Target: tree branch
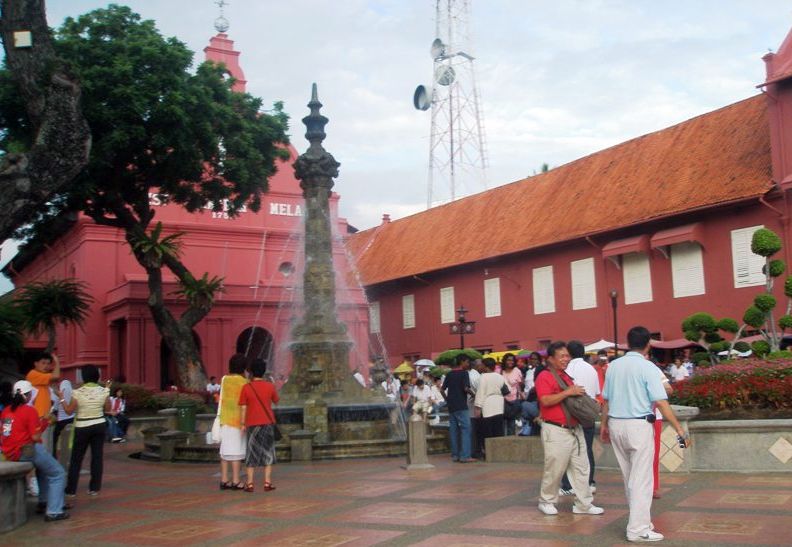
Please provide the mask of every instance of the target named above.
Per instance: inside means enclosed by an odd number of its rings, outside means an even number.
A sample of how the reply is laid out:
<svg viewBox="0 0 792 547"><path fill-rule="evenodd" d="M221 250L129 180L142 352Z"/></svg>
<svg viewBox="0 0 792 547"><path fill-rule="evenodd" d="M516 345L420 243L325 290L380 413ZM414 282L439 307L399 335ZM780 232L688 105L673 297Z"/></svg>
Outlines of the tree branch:
<svg viewBox="0 0 792 547"><path fill-rule="evenodd" d="M44 0L1 0L0 33L2 37L7 66L24 100L26 111L33 129L32 148L25 154L7 154L0 165L0 209L4 214L0 216L0 241L10 237L15 229L29 221L38 209L76 177L88 162L91 145L91 134L81 108L79 83L56 57L46 19ZM32 47L15 47L15 31L31 31Z"/></svg>

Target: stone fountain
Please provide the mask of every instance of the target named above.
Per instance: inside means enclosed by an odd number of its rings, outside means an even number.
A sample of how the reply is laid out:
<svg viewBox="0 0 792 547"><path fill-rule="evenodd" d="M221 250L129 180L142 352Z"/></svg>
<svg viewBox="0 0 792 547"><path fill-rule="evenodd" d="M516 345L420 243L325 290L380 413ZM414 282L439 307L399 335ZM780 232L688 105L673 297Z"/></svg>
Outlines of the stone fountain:
<svg viewBox="0 0 792 547"><path fill-rule="evenodd" d="M307 129L305 135L311 146L295 161L295 176L299 179L305 201L305 221L304 311L301 321L294 327L290 345L293 361L290 377L282 389L276 411L277 420L284 437L277 447L279 460L304 460L370 456L403 455L407 453L406 430L399 403L389 401L380 389L364 389L353 377L349 367L350 342L345 325L339 321L336 311L336 288L332 254L332 238L329 199L340 164L322 147L328 118L321 116L316 84L313 84L309 115L302 119ZM204 433L172 432L173 427L154 427L144 434L145 453L153 459L196 460L217 459L217 445L206 445ZM447 432L439 431L426 437L429 452L447 451ZM383 362L372 371L378 387L388 372Z"/></svg>

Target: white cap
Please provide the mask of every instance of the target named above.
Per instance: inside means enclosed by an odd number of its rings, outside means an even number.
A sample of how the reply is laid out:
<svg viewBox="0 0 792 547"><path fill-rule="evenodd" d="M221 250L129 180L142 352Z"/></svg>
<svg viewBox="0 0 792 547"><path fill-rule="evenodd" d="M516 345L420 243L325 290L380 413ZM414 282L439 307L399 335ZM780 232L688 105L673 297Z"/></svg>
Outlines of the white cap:
<svg viewBox="0 0 792 547"><path fill-rule="evenodd" d="M33 386L29 381L25 380L19 380L14 384L13 389L14 393L19 392L23 394L29 393L33 390Z"/></svg>

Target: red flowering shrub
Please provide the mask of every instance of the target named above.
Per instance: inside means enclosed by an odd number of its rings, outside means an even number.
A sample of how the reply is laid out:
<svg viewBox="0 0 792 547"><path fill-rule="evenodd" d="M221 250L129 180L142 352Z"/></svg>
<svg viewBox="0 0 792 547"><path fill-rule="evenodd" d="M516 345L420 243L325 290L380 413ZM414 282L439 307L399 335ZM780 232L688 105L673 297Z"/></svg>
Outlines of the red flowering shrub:
<svg viewBox="0 0 792 547"><path fill-rule="evenodd" d="M752 360L729 362L698 370L696 375L688 380L675 384L675 390L670 399L672 403L698 407L704 409L765 408L773 409L792 408L792 359L782 359L774 361Z"/></svg>

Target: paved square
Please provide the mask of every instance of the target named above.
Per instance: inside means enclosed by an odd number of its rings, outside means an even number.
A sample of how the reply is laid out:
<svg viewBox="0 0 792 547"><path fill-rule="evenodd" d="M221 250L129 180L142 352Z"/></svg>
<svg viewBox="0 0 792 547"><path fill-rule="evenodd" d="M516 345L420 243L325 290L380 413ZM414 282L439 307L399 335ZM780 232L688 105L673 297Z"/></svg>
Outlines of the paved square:
<svg viewBox="0 0 792 547"><path fill-rule="evenodd" d="M141 447L130 444L105 446L105 479L101 494L93 499L81 490L73 503L71 520L49 524L33 512L35 500L29 499L29 523L0 537L2 547L37 546L51 542L63 547L158 545L333 547L404 546L414 545L452 547L624 545L627 510L623 482L617 470L597 469L595 503L606 509L601 516L575 515L571 512L574 498L568 495L559 499L559 515L550 517L536 510L541 465L498 464L454 464L447 455L430 457L435 469L427 471L406 471L403 458L379 458L276 465L273 475L276 491L263 492L261 473L256 474L256 492L219 491L219 465L153 463L128 458ZM663 545L788 545L792 526L792 474L662 473L661 482L662 499L653 502L653 523L667 537Z"/></svg>

